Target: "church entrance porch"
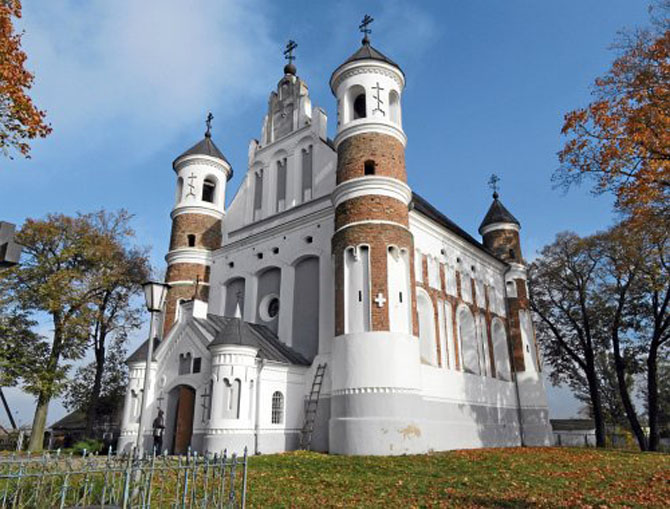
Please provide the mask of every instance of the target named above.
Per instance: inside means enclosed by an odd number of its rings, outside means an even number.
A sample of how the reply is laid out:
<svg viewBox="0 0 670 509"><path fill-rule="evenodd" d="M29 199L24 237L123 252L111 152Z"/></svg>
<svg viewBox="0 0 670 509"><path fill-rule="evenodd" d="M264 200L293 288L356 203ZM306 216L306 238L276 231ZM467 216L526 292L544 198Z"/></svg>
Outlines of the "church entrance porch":
<svg viewBox="0 0 670 509"><path fill-rule="evenodd" d="M191 443L193 428L195 397L195 390L189 386L184 385L180 385L169 391L168 402L168 413L166 421L169 427L166 431L166 434L170 439L169 449L172 454L186 454Z"/></svg>

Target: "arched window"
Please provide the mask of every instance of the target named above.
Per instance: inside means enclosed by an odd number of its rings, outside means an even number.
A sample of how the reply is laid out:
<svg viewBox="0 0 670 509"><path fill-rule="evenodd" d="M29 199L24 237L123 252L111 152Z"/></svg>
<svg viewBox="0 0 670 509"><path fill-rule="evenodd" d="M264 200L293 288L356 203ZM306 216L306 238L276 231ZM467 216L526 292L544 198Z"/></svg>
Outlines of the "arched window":
<svg viewBox="0 0 670 509"><path fill-rule="evenodd" d="M511 377L510 370L510 366L506 333L504 326L500 320L497 319L493 321L492 328L492 337L494 346L494 350L496 373L496 377L501 380L509 381Z"/></svg>
<svg viewBox="0 0 670 509"><path fill-rule="evenodd" d="M376 165L375 161L371 160L368 160L364 162L364 175L374 175L376 171Z"/></svg>
<svg viewBox="0 0 670 509"><path fill-rule="evenodd" d="M398 93L394 90L392 90L389 95L390 120L394 123L399 125L401 123L400 102Z"/></svg>
<svg viewBox="0 0 670 509"><path fill-rule="evenodd" d="M178 203L182 200L183 186L184 181L182 177L179 177L177 181L176 196L176 202Z"/></svg>
<svg viewBox="0 0 670 509"><path fill-rule="evenodd" d="M419 322L419 330L420 352L421 362L426 364L437 365L436 338L435 330L434 309L429 295L422 288L417 288L417 306Z"/></svg>
<svg viewBox="0 0 670 509"><path fill-rule="evenodd" d="M479 367L479 359L477 345L477 338L474 318L467 306L463 306L458 310L457 321L459 344L462 356L463 371L474 374L480 374Z"/></svg>
<svg viewBox="0 0 670 509"><path fill-rule="evenodd" d="M365 94L366 93L362 92L355 97L353 103L353 120L367 117L366 116L366 99Z"/></svg>
<svg viewBox="0 0 670 509"><path fill-rule="evenodd" d="M210 203L214 203L215 197L216 184L215 180L211 177L207 177L204 181L203 185L202 196L202 200Z"/></svg>
<svg viewBox="0 0 670 509"><path fill-rule="evenodd" d="M271 424L282 424L284 417L284 398L283 394L279 391L275 391L272 396L271 419Z"/></svg>

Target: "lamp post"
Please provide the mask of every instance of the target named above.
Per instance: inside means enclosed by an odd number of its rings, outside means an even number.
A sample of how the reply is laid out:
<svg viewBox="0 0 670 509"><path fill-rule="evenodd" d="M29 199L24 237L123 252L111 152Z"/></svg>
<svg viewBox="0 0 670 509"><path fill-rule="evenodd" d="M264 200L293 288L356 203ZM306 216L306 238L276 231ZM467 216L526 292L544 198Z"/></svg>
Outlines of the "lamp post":
<svg viewBox="0 0 670 509"><path fill-rule="evenodd" d="M153 355L154 341L157 335L156 330L157 317L162 311L169 285L165 283L153 281L148 281L142 285L145 296L146 306L150 314L150 329L147 350L144 385L142 395L136 447L138 451L139 456L143 457L143 436L145 427L147 396L150 380L150 373Z"/></svg>

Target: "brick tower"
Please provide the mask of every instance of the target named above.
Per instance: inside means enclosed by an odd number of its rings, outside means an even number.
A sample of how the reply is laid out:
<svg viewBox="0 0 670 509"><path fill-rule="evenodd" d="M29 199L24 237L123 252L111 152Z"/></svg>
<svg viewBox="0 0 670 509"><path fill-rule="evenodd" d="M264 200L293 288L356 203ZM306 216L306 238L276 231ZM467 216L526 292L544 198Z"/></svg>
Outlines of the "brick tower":
<svg viewBox="0 0 670 509"><path fill-rule="evenodd" d="M413 195L406 183L405 152L406 138L402 128L400 99L406 79L398 65L371 46L367 28L370 20L367 16L362 25L365 35L361 48L335 70L330 81L331 90L338 100L338 130L335 142L338 157L337 184L332 196L335 213L335 230L332 240L332 251L335 267L335 336L333 344L333 379L330 428L330 452L350 454L373 454L388 453L388 447L399 442L393 431L411 426L407 419L407 409L418 403L418 348L413 266L413 237L409 230L409 204ZM393 430L382 440L376 432L380 426Z"/></svg>
<svg viewBox="0 0 670 509"><path fill-rule="evenodd" d="M507 305L509 332L508 336L512 354L512 360L518 392L522 441L524 445L549 445L551 441L548 426L548 415L538 414L540 407L546 413L547 403L541 375L541 365L530 308L527 279L527 265L523 258L519 233L521 227L520 222L503 206L496 188L497 177L492 177L494 189L492 203L479 228L485 246L499 258L507 262L508 266L505 276L505 293Z"/></svg>
<svg viewBox="0 0 670 509"><path fill-rule="evenodd" d="M232 176L232 167L211 139L211 121L213 117L209 114L207 121L207 130L202 140L174 160L173 168L177 175L177 187L175 205L171 213L172 225L169 251L165 258L168 265L165 279L171 286L167 296L163 327L164 336L168 333L175 320L179 301L195 299L208 302L209 292L210 268L212 261L212 252L221 247L222 233L222 221L225 214L225 195L226 183Z"/></svg>

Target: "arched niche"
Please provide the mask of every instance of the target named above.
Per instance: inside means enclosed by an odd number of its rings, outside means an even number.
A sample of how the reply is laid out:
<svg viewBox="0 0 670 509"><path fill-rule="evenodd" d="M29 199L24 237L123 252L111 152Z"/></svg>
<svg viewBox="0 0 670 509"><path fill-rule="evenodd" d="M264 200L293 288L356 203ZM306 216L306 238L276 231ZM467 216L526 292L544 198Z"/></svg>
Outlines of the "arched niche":
<svg viewBox="0 0 670 509"><path fill-rule="evenodd" d="M510 362L509 360L507 338L505 328L501 320L497 318L493 320L491 329L494 348L494 353L496 372L496 377L501 380L509 381L511 378Z"/></svg>
<svg viewBox="0 0 670 509"><path fill-rule="evenodd" d="M475 321L472 313L467 306L461 306L457 312L457 324L460 349L462 353L463 371L474 374L480 374L479 359L477 344L477 337Z"/></svg>
<svg viewBox="0 0 670 509"><path fill-rule="evenodd" d="M301 259L295 264L295 280L293 302L292 348L300 353L310 361L315 357L318 351L319 333L319 300L320 296L319 273L319 258L315 256L309 256Z"/></svg>
<svg viewBox="0 0 670 509"><path fill-rule="evenodd" d="M420 350L421 362L426 364L437 365L437 358L435 317L433 305L430 296L421 288L417 288L417 304L419 331Z"/></svg>
<svg viewBox="0 0 670 509"><path fill-rule="evenodd" d="M281 276L281 270L277 267L271 267L263 270L258 276L258 295L257 312L258 321L269 328L276 334L278 330L279 315L281 303L279 299L280 294Z"/></svg>
<svg viewBox="0 0 670 509"><path fill-rule="evenodd" d="M182 200L183 190L184 181L182 177L178 177L177 181L176 192L176 202L177 204Z"/></svg>
<svg viewBox="0 0 670 509"><path fill-rule="evenodd" d="M345 315L344 319L345 333L365 332L370 330L370 289L369 246L361 245L356 247L348 247L344 254L344 303Z"/></svg>
<svg viewBox="0 0 670 509"><path fill-rule="evenodd" d="M410 284L410 267L409 252L396 246L389 246L387 250L388 299L390 331L399 332L407 334L411 334L411 305Z"/></svg>
<svg viewBox="0 0 670 509"><path fill-rule="evenodd" d="M209 203L215 204L217 202L218 180L217 178L209 174L203 181L202 196L202 201Z"/></svg>
<svg viewBox="0 0 670 509"><path fill-rule="evenodd" d="M233 317L235 316L239 305L239 313L242 318L244 315L245 281L245 279L241 277L237 277L229 280L225 284L225 303L224 316Z"/></svg>
<svg viewBox="0 0 670 509"><path fill-rule="evenodd" d="M389 117L392 122L398 125L401 125L401 115L400 98L398 92L395 90L391 90L389 94L389 107L390 115Z"/></svg>
<svg viewBox="0 0 670 509"><path fill-rule="evenodd" d="M360 85L353 85L348 90L346 94L345 113L345 123L358 119L367 117L366 93L364 87Z"/></svg>

